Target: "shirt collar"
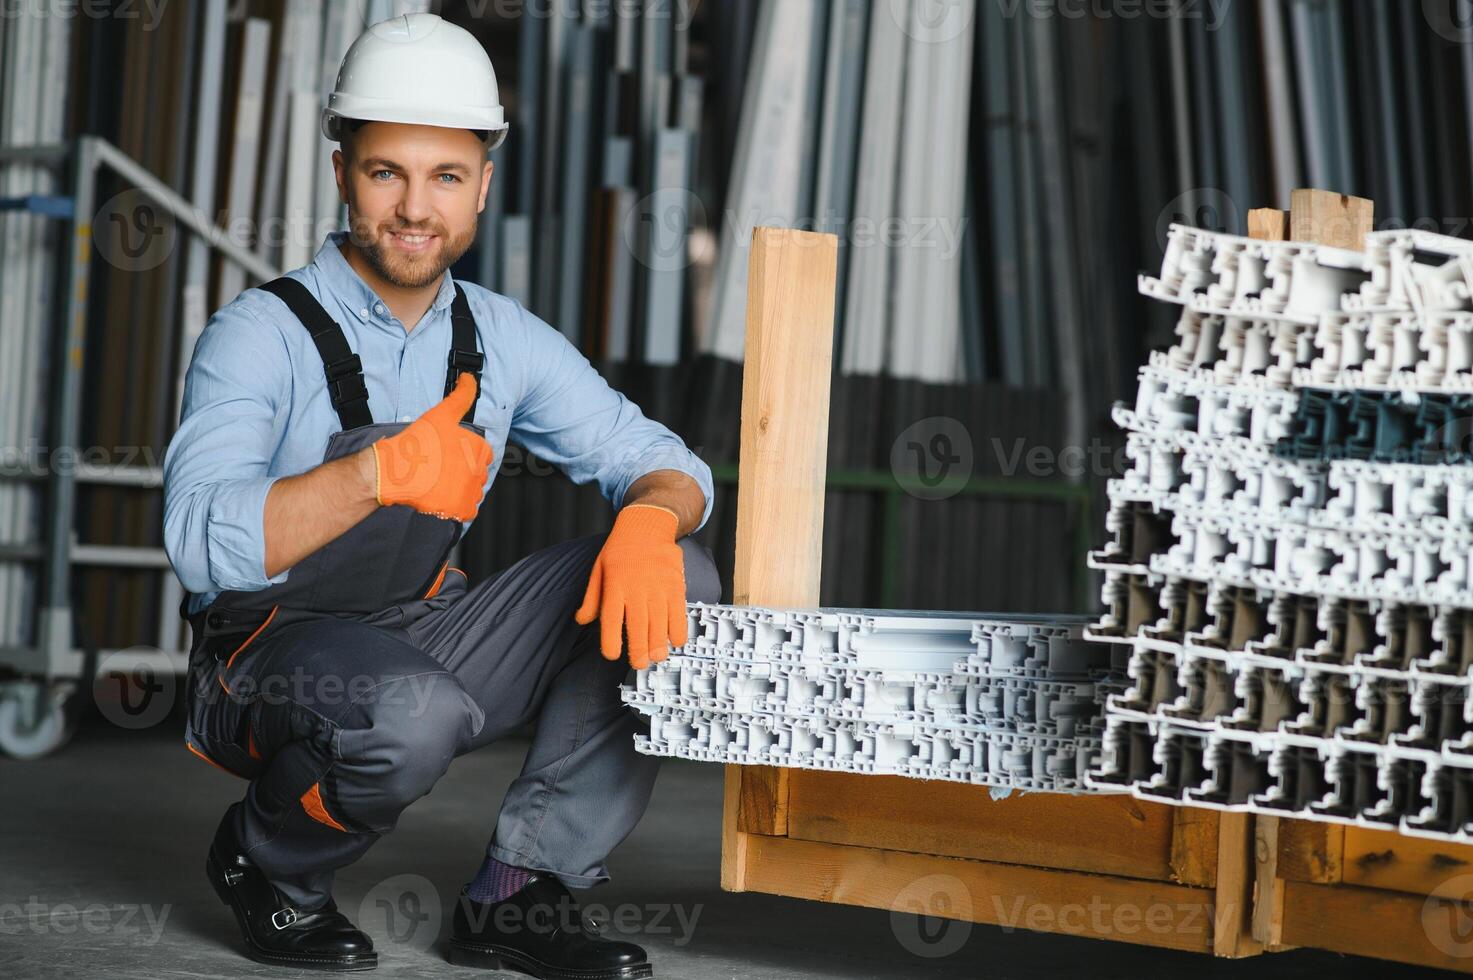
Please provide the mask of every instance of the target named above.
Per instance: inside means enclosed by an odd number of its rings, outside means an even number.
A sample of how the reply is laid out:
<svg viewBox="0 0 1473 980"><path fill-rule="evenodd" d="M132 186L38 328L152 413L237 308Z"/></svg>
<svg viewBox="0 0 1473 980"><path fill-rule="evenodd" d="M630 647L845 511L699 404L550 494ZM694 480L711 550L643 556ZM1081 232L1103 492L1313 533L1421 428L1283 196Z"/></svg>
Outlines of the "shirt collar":
<svg viewBox="0 0 1473 980"><path fill-rule="evenodd" d="M341 298L354 315L365 322L373 317L373 310L382 303L381 299L348 262L340 249L348 236L347 231L334 231L327 235L313 260L313 265L324 280L331 292ZM453 300L456 288L448 268L444 274L436 297L429 310L436 311L448 308Z"/></svg>

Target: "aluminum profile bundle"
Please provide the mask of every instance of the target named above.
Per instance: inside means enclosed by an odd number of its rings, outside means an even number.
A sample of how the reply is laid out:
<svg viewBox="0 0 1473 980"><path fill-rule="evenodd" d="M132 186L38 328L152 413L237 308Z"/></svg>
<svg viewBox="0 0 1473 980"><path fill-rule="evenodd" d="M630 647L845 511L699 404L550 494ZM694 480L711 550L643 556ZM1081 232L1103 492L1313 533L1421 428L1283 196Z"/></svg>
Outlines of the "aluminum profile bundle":
<svg viewBox="0 0 1473 980"><path fill-rule="evenodd" d="M1126 437L1127 471L1108 485L1110 541L1088 561L1104 573L1104 612L1086 638L1129 648L1127 684L1106 697L1101 761L1084 776L1090 786L1126 789L1144 799L1363 824L1440 838L1473 840L1473 717L1468 698L1473 661L1473 316L1473 243L1417 232L1373 233L1364 254L1292 242L1265 242L1174 227L1160 276L1140 276L1141 293L1182 307L1175 345L1143 366L1136 401L1113 412Z"/></svg>
<svg viewBox="0 0 1473 980"><path fill-rule="evenodd" d="M1151 364L1197 378L1250 387L1473 393L1473 242L1409 229L1368 234L1364 254L1300 242L1262 241L1172 225L1160 275L1140 275L1138 284L1141 294L1182 307L1175 346L1152 357Z"/></svg>
<svg viewBox="0 0 1473 980"><path fill-rule="evenodd" d="M690 642L666 660L640 672L623 693L624 701L648 717L650 733L636 737L640 752L697 760L899 775L1028 790L1075 792L1085 789L1079 776L1098 756L1102 734L1101 713L1104 697L1124 691L1123 661L1111 664L1112 648L1083 642L1084 619L975 618L962 614L836 609L786 610L693 603L688 609Z"/></svg>

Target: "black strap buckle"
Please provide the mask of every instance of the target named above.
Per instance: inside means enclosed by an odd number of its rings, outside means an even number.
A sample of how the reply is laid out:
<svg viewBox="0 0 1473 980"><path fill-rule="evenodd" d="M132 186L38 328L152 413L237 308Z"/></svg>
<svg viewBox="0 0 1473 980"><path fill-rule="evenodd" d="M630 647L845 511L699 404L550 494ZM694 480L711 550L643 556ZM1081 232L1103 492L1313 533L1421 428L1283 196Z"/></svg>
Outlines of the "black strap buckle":
<svg viewBox="0 0 1473 980"><path fill-rule="evenodd" d="M445 388L446 398L453 392L462 373L468 373L475 377L478 390L480 385L480 376L485 360L484 355L474 350L468 350L452 346L447 359L448 367ZM469 422L473 419L475 408L473 404L464 417L464 421Z"/></svg>
<svg viewBox="0 0 1473 980"><path fill-rule="evenodd" d="M327 387L332 404L336 407L349 403L368 400L368 392L362 374L361 360L356 353L336 361L325 363L324 367L327 378Z"/></svg>
<svg viewBox="0 0 1473 980"><path fill-rule="evenodd" d="M462 350L454 348L449 351L448 366L454 376L466 371L479 375L484 366L485 356L479 352Z"/></svg>
<svg viewBox="0 0 1473 980"><path fill-rule="evenodd" d="M358 401L365 401L369 398L365 382L361 375L355 375L336 380L329 381L327 385L331 401L334 406L339 406Z"/></svg>
<svg viewBox="0 0 1473 980"><path fill-rule="evenodd" d="M328 378L335 381L347 376L363 373L360 357L355 353L345 358L325 363L325 372Z"/></svg>

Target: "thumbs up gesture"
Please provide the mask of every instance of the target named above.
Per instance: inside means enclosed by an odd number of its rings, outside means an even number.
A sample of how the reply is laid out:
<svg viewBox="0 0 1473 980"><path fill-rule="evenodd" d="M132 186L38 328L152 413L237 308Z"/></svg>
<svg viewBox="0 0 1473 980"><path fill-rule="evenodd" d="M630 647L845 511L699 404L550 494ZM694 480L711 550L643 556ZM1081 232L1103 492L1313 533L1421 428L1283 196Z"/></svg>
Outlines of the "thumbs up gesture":
<svg viewBox="0 0 1473 980"><path fill-rule="evenodd" d="M477 513L494 454L487 440L459 423L478 397L475 376L462 372L453 391L398 434L373 443L376 466L376 494L380 505L405 504L420 512L465 522L471 520Z"/></svg>

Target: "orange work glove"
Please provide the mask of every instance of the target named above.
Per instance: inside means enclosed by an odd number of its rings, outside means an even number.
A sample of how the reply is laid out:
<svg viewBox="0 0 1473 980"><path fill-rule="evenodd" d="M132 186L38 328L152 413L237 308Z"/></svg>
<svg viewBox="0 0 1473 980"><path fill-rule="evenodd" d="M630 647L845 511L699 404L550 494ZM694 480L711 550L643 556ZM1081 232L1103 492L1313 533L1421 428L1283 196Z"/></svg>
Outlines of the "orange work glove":
<svg viewBox="0 0 1473 980"><path fill-rule="evenodd" d="M576 623L587 625L597 616L601 623L601 652L606 659L618 660L621 648L621 626L627 629L629 663L637 670L668 658L670 645L683 646L687 641L686 593L683 555L676 541L679 520L673 512L655 505L632 504L622 508L594 564L583 602L575 614Z"/></svg>
<svg viewBox="0 0 1473 980"><path fill-rule="evenodd" d="M376 462L376 496L381 505L406 504L421 513L468 522L476 515L494 453L485 439L459 423L478 396L475 376L462 372L452 393L399 433L373 443Z"/></svg>

